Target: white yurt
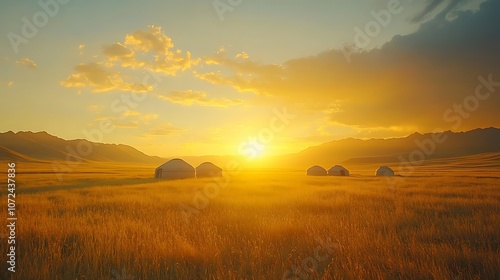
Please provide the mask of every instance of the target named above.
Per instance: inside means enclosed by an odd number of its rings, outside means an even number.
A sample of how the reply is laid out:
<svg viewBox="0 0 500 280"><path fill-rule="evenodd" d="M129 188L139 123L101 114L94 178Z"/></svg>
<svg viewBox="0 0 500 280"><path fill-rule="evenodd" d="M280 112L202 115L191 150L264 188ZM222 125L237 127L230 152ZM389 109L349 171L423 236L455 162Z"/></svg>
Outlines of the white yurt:
<svg viewBox="0 0 500 280"><path fill-rule="evenodd" d="M195 178L195 170L192 166L181 159L172 159L155 169L155 178L174 179L178 179Z"/></svg>
<svg viewBox="0 0 500 280"><path fill-rule="evenodd" d="M205 162L196 167L196 176L197 178L212 177L221 177L222 175L222 168L221 168L210 162Z"/></svg>
<svg viewBox="0 0 500 280"><path fill-rule="evenodd" d="M307 175L310 176L327 176L327 170L320 166L315 165L317 166L310 167L312 168L307 169Z"/></svg>
<svg viewBox="0 0 500 280"><path fill-rule="evenodd" d="M336 165L332 167L328 170L328 175L331 176L349 176L349 172L347 169L340 165Z"/></svg>
<svg viewBox="0 0 500 280"><path fill-rule="evenodd" d="M390 168L387 166L380 166L376 171L376 176L394 176L394 171Z"/></svg>

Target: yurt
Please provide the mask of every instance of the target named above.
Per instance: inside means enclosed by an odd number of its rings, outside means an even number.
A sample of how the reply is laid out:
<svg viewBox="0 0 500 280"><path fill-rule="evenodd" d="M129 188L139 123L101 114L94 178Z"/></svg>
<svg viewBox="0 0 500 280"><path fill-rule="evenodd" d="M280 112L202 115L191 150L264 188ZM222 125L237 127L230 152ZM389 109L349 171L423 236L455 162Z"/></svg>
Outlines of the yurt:
<svg viewBox="0 0 500 280"><path fill-rule="evenodd" d="M307 169L307 175L310 176L327 176L327 171L322 167L315 165L317 166L310 167L312 168Z"/></svg>
<svg viewBox="0 0 500 280"><path fill-rule="evenodd" d="M394 176L394 171L390 168L387 166L382 166L378 168L376 172L376 176Z"/></svg>
<svg viewBox="0 0 500 280"><path fill-rule="evenodd" d="M172 159L155 169L155 178L161 178L175 180L173 179L178 179L195 178L195 170L192 166L181 159Z"/></svg>
<svg viewBox="0 0 500 280"><path fill-rule="evenodd" d="M344 167L339 165L336 165L332 167L328 170L328 175L331 176L349 176L349 171L345 168Z"/></svg>
<svg viewBox="0 0 500 280"><path fill-rule="evenodd" d="M222 169L214 164L210 162L205 162L196 167L196 176L197 178L212 177L221 177L222 175Z"/></svg>

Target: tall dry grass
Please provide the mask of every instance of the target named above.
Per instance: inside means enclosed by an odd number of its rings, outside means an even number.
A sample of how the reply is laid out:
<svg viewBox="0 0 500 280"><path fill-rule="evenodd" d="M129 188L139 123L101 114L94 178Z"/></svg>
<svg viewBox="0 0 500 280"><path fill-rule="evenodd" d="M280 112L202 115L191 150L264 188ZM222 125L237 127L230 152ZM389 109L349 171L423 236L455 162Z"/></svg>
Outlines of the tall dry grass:
<svg viewBox="0 0 500 280"><path fill-rule="evenodd" d="M386 179L364 176L345 178L332 177L318 178L307 177L300 173L277 173L244 173L232 177L227 187L221 188L216 196L208 200L208 205L186 220L179 205L192 205L197 190L201 192L210 180L157 181L137 178L127 183L124 178L92 180L91 176L73 177L63 189L49 177L36 180L37 174L25 175L23 185L18 186L18 265L16 274L7 273L2 260L2 279L290 279L400 279L500 279L500 180L494 178L408 177L395 189L388 187ZM6 241L1 239L0 250L6 252ZM2 209L6 207L2 190Z"/></svg>

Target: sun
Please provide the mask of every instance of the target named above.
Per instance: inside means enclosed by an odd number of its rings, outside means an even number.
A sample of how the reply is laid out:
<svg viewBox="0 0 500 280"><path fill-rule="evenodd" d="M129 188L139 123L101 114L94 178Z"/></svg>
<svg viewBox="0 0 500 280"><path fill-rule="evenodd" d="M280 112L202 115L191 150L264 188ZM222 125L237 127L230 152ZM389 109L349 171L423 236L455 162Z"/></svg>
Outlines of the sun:
<svg viewBox="0 0 500 280"><path fill-rule="evenodd" d="M265 144L255 141L249 141L241 144L239 149L240 153L240 154L244 155L247 159L251 160L263 157L263 156L265 152L266 148Z"/></svg>

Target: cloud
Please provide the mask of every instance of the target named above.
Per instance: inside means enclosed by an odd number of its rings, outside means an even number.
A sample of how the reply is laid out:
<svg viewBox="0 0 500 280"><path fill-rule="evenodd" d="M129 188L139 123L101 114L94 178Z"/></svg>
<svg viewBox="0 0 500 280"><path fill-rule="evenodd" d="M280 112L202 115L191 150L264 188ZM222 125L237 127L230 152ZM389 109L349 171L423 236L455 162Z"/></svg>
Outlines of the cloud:
<svg viewBox="0 0 500 280"><path fill-rule="evenodd" d="M284 68L280 65L274 64L263 64L252 61L248 59L243 59L235 60L228 57L225 52L218 52L217 54L211 57L205 58L203 60L206 64L211 65L220 65L241 74L249 74L254 76L256 75L270 77L268 76L282 77ZM245 53L236 56L240 59ZM248 55L245 56L248 58Z"/></svg>
<svg viewBox="0 0 500 280"><path fill-rule="evenodd" d="M25 66L32 69L36 69L37 68L37 64L31 59L26 57L18 61L16 61L16 64L24 65Z"/></svg>
<svg viewBox="0 0 500 280"><path fill-rule="evenodd" d="M170 136L181 132L185 130L184 129L178 128L171 124L172 123L164 122L160 122L156 127L149 130L147 134L143 135L146 136Z"/></svg>
<svg viewBox="0 0 500 280"><path fill-rule="evenodd" d="M81 55L83 55L84 51L86 47L87 46L83 44L79 44L78 48L80 56Z"/></svg>
<svg viewBox="0 0 500 280"><path fill-rule="evenodd" d="M482 3L479 11L463 11L455 1L449 2L445 11L451 7L457 11L457 18L451 21L442 16L429 21L413 34L395 37L381 48L352 54L352 62L348 64L343 50L330 50L317 55L289 60L282 65L260 64L254 61L228 58L224 52L202 60L213 69L205 73L194 72L195 76L210 83L230 86L240 91L250 91L257 95L276 98L304 116L313 112L324 111L330 122L366 129L388 127L398 130L413 129L432 130L437 127L449 128L451 123L442 116L444 112L462 104L465 99L475 93L479 76L488 77L491 73L493 81L500 81L500 28L500 17L496 14L500 7L500 1L489 1ZM495 93L485 102L481 102L479 109L463 118L463 129L488 126L500 126L500 118L491 118L497 111L494 104L500 104L500 95ZM327 111L332 106L336 109Z"/></svg>
<svg viewBox="0 0 500 280"><path fill-rule="evenodd" d="M123 42L116 42L102 47L102 54L105 59L99 62L83 63L75 66L76 73L71 75L60 83L66 87L88 87L93 88L94 92L100 92L109 91L114 89L127 91L146 92L152 90L152 87L148 85L126 82L120 73L126 69L137 70L143 77L145 71L150 71L167 75L174 76L178 73L189 69L196 65L201 60L198 58L192 58L189 51L184 52L178 49L174 49L174 45L171 38L164 34L161 27L150 25L147 30L139 30L131 34L126 35ZM80 53L85 47L85 45L79 45Z"/></svg>
<svg viewBox="0 0 500 280"><path fill-rule="evenodd" d="M150 125L150 121L152 121L158 118L158 114L153 113L149 113L145 114L138 111L129 109L125 111L118 115L103 115L96 117L90 125L94 125L99 122L104 121L108 122L115 127L124 128L138 128ZM105 106L99 105L90 105L87 109L92 112L97 113L101 113L104 107Z"/></svg>
<svg viewBox="0 0 500 280"><path fill-rule="evenodd" d="M249 55L245 52L243 52L238 54L234 57L237 58L244 59L248 59L249 57Z"/></svg>
<svg viewBox="0 0 500 280"><path fill-rule="evenodd" d="M219 51L214 56L203 58L202 61L207 65L218 66L234 74L224 76L221 70L202 73L193 70L195 77L213 84L224 85L228 85L242 92L252 92L258 94L268 94L270 90L268 87L282 82L286 78L285 74L285 70L282 65L272 64L262 64L251 60L247 58L243 59L241 56L235 59L228 57L225 51Z"/></svg>
<svg viewBox="0 0 500 280"><path fill-rule="evenodd" d="M144 52L152 52L158 54L168 55L170 53L170 49L174 47L171 39L162 32L161 27L152 25L150 25L147 30L139 30L131 34L126 35L125 40L125 44L129 46L134 46L135 48Z"/></svg>
<svg viewBox="0 0 500 280"><path fill-rule="evenodd" d="M125 82L120 72L113 71L98 63L90 63L86 64L82 64L75 66L75 74L70 75L69 77L61 82L61 85L65 87L92 87L94 92L104 92L112 90L118 90L138 92L147 92L152 90L151 86L143 84L131 83Z"/></svg>
<svg viewBox="0 0 500 280"><path fill-rule="evenodd" d="M158 114L151 113L147 114L143 114L137 111L133 110L127 110L122 113L122 118L134 118L143 122L145 122L156 119L158 118Z"/></svg>
<svg viewBox="0 0 500 280"><path fill-rule="evenodd" d="M459 12L466 10L476 10L479 4L480 4L486 0L450 0L446 1L438 0L429 0L423 10L419 13L410 19L410 22L415 23L420 23L431 19L435 16L445 18L449 20L453 20L458 16Z"/></svg>
<svg viewBox="0 0 500 280"><path fill-rule="evenodd" d="M136 61L135 57L135 53L124 45L120 43L115 43L108 46L103 46L103 54L109 58L110 62L121 61L121 67L128 67L135 68L145 65L143 63Z"/></svg>
<svg viewBox="0 0 500 280"><path fill-rule="evenodd" d="M167 100L174 103L184 105L191 105L196 104L206 106L223 107L227 107L233 105L237 105L242 104L242 100L235 100L224 98L209 98L205 92L199 91L188 90L184 91L173 91L167 94L157 96L161 99Z"/></svg>
<svg viewBox="0 0 500 280"><path fill-rule="evenodd" d="M128 110L124 112L123 111L122 116L126 117L133 116L139 116L140 114L140 112L133 110Z"/></svg>
<svg viewBox="0 0 500 280"><path fill-rule="evenodd" d="M120 61L122 67L130 68L134 69L141 68L163 73L167 75L174 76L180 71L184 71L191 68L199 62L198 58L192 59L189 50L184 54L180 49L174 50L174 45L171 38L164 34L161 27L152 25L146 30L139 30L131 34L127 34L123 43L118 42L108 46L103 47L103 53L111 62Z"/></svg>

